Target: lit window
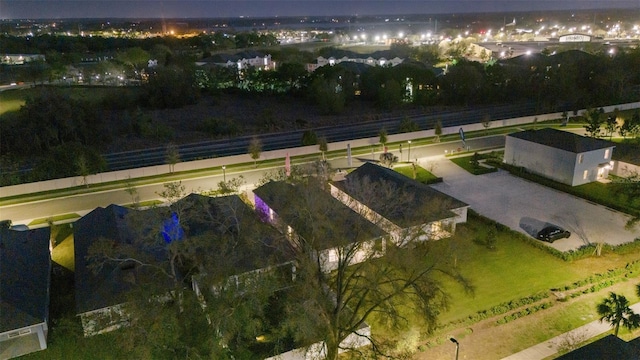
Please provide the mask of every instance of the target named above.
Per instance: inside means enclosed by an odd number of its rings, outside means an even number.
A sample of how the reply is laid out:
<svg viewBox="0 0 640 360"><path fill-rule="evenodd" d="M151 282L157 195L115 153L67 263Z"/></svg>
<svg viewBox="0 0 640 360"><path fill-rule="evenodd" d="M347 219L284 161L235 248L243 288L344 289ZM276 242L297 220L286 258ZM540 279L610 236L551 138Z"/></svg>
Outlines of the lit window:
<svg viewBox="0 0 640 360"><path fill-rule="evenodd" d="M579 154L578 157L578 163L581 164L583 163L583 154Z"/></svg>
<svg viewBox="0 0 640 360"><path fill-rule="evenodd" d="M583 179L586 180L588 176L588 170L585 170L583 174Z"/></svg>
<svg viewBox="0 0 640 360"><path fill-rule="evenodd" d="M610 155L610 149L607 149L605 150L604 159L608 159Z"/></svg>

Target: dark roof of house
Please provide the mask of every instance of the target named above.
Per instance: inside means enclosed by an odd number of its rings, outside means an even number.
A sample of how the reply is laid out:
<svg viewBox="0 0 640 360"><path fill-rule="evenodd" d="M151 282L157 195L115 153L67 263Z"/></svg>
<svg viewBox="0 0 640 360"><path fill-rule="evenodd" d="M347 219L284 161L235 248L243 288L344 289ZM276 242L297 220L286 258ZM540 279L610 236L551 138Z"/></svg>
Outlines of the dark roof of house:
<svg viewBox="0 0 640 360"><path fill-rule="evenodd" d="M557 360L600 360L605 359L628 360L636 360L640 359L640 350L634 344L625 342L625 341L613 335L609 335L605 337L568 353L557 358Z"/></svg>
<svg viewBox="0 0 640 360"><path fill-rule="evenodd" d="M528 130L509 134L508 136L540 144L574 153L582 153L595 150L607 148L615 146L614 143L605 140L581 136L576 134L551 128L544 128L537 130Z"/></svg>
<svg viewBox="0 0 640 360"><path fill-rule="evenodd" d="M131 210L117 205L110 205L106 208L98 207L74 223L75 282L76 311L82 313L120 304L126 301L126 292L131 288L127 284L131 284L126 279L130 271L114 265L106 264L100 272L96 273L90 268L91 263L87 258L91 245L100 239L108 239L120 244L132 243L132 234L128 231L126 217Z"/></svg>
<svg viewBox="0 0 640 360"><path fill-rule="evenodd" d="M625 143L617 143L615 151L612 157L615 161L616 160L636 165L640 165L640 148L639 144Z"/></svg>
<svg viewBox="0 0 640 360"><path fill-rule="evenodd" d="M370 240L386 234L379 228L336 199L329 193L314 185L298 184L293 184L283 181L272 181L254 190L254 194L276 213L284 224L288 225L299 235L307 241L315 244L316 249L326 249L354 242ZM256 198L256 206L258 211L262 211L260 202Z"/></svg>
<svg viewBox="0 0 640 360"><path fill-rule="evenodd" d="M335 186L357 200L392 222L402 227L414 226L456 216L451 210L468 206L468 204L403 175L391 169L371 163L365 163L347 175L343 181L334 182Z"/></svg>
<svg viewBox="0 0 640 360"><path fill-rule="evenodd" d="M211 197L195 194L191 194L175 203L175 207L181 209L185 232L191 237L203 235L217 241L208 251L216 249L216 254L210 258L218 264L212 264L217 270L225 273L217 275L225 278L229 276L263 268L270 265L284 263L293 259L293 253L288 242L284 239L282 234L269 224L262 222L257 213L236 195L217 197ZM220 266L220 262L224 262L224 266Z"/></svg>
<svg viewBox="0 0 640 360"><path fill-rule="evenodd" d="M98 272L93 270L87 257L92 244L99 239L113 240L114 246L134 246L136 253L150 261L162 264L166 256L166 242L181 240L188 241L202 235L205 239L235 241L205 246L208 251L219 246L217 251L225 256L215 258L224 262L225 267L217 264L216 268L225 274L215 274L224 277L261 268L273 261L285 262L293 257L287 242L281 240L282 235L268 224L262 223L253 210L236 195L215 198L192 194L175 202L172 206L146 210L132 210L116 205L111 205L105 208L97 208L74 223L76 307L78 314L127 302L127 294L134 288L153 276L149 267L138 267L105 263ZM249 236L230 236L231 240L217 234L237 232ZM168 278L156 284L161 287L169 288L172 284ZM154 237L153 244L148 241L139 241L139 237L145 232L144 239Z"/></svg>
<svg viewBox="0 0 640 360"><path fill-rule="evenodd" d="M19 231L4 229L0 230L0 333L44 322L48 319L49 292L51 263L49 250L50 240L50 228L44 228L35 230Z"/></svg>

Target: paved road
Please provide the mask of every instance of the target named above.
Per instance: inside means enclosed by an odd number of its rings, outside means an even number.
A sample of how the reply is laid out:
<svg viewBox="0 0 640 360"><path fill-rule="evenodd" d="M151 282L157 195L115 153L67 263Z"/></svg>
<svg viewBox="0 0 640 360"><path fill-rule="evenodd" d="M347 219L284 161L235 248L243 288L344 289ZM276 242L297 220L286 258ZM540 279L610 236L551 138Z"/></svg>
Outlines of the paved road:
<svg viewBox="0 0 640 360"><path fill-rule="evenodd" d="M75 213L83 215L97 207L103 207L113 204L128 204L132 202L131 197L122 189L117 189L57 198L0 207L0 219L11 219L14 224L27 224L34 219L40 219L65 214ZM421 166L426 167L430 166L430 157L454 150L462 146L461 142L448 142L415 147L411 148L411 159L420 158ZM185 179L182 182L187 192L194 192L213 189L217 188L217 184L224 179L222 174L218 174L199 178ZM226 180L243 175L247 184L255 184L268 172L276 168L262 168L237 173L230 167L226 172ZM492 148L504 146L504 136L492 136L467 140L467 144L471 149ZM157 193L163 190L162 183L136 187L140 201L159 199ZM379 152L371 154L353 158L352 166L358 166L365 161L378 160ZM347 157L343 156L329 160L335 169L346 168L348 164ZM402 160L407 162L409 154L406 145L402 154ZM400 156L399 149L395 147L388 150Z"/></svg>
<svg viewBox="0 0 640 360"><path fill-rule="evenodd" d="M604 242L614 245L632 241L640 236L640 228L630 232L623 228L630 216L567 194L521 179L503 171L477 176L472 175L460 168L449 160L442 159L436 163L435 173L444 178L443 182L432 187L470 204L471 208L481 214L524 234L534 235L547 224L556 224L572 232L571 238L554 241L550 246L562 251L574 249L589 243Z"/></svg>

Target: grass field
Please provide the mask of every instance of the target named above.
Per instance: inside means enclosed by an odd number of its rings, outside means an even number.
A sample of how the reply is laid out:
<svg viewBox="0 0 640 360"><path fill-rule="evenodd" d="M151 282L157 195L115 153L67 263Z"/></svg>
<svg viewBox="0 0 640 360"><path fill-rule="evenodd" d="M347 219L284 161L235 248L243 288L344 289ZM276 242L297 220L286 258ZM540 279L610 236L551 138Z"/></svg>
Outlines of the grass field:
<svg viewBox="0 0 640 360"><path fill-rule="evenodd" d="M55 87L56 91L67 95L73 99L95 102L100 102L107 97L111 97L115 99L120 98L129 98L133 95L137 94L140 90L139 88L112 87L84 86L77 86L73 87ZM24 89L17 89L0 92L0 117L9 113L18 111L21 106L25 104L26 100L30 97L36 96L44 88L28 88Z"/></svg>
<svg viewBox="0 0 640 360"><path fill-rule="evenodd" d="M416 175L415 180L416 180L422 183L429 184L434 182L438 180L439 178L420 166L416 166ZM413 178L413 169L411 165L405 164L397 164L392 168L397 172L402 174L410 178Z"/></svg>
<svg viewBox="0 0 640 360"><path fill-rule="evenodd" d="M455 238L440 241L438 245L448 247L452 256L457 258L458 269L475 287L475 296L467 295L460 286L446 279L443 280L451 296L451 311L443 313L439 321L443 324L464 318L478 311L487 309L500 303L524 297L559 286L571 283L587 276L595 269L587 268L563 261L539 249L534 248L515 238L511 232L499 232L495 251L473 242L473 239L486 231L486 223L471 219L468 223L458 227Z"/></svg>
<svg viewBox="0 0 640 360"><path fill-rule="evenodd" d="M24 89L22 90L12 90L0 92L0 116L1 118L4 114L18 111L22 105L24 105L26 99L29 95L33 93L30 89Z"/></svg>

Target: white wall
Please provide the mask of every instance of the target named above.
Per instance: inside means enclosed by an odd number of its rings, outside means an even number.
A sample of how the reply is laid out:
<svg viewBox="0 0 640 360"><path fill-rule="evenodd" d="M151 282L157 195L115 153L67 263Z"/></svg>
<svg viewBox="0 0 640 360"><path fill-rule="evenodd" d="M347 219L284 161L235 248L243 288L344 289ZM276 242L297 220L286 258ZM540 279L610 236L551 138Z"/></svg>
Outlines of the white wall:
<svg viewBox="0 0 640 360"><path fill-rule="evenodd" d="M559 182L571 185L574 179L574 172L576 159L576 155L573 153L528 141L510 136L507 136L505 145L504 162L511 165L524 167L530 171L544 176Z"/></svg>

